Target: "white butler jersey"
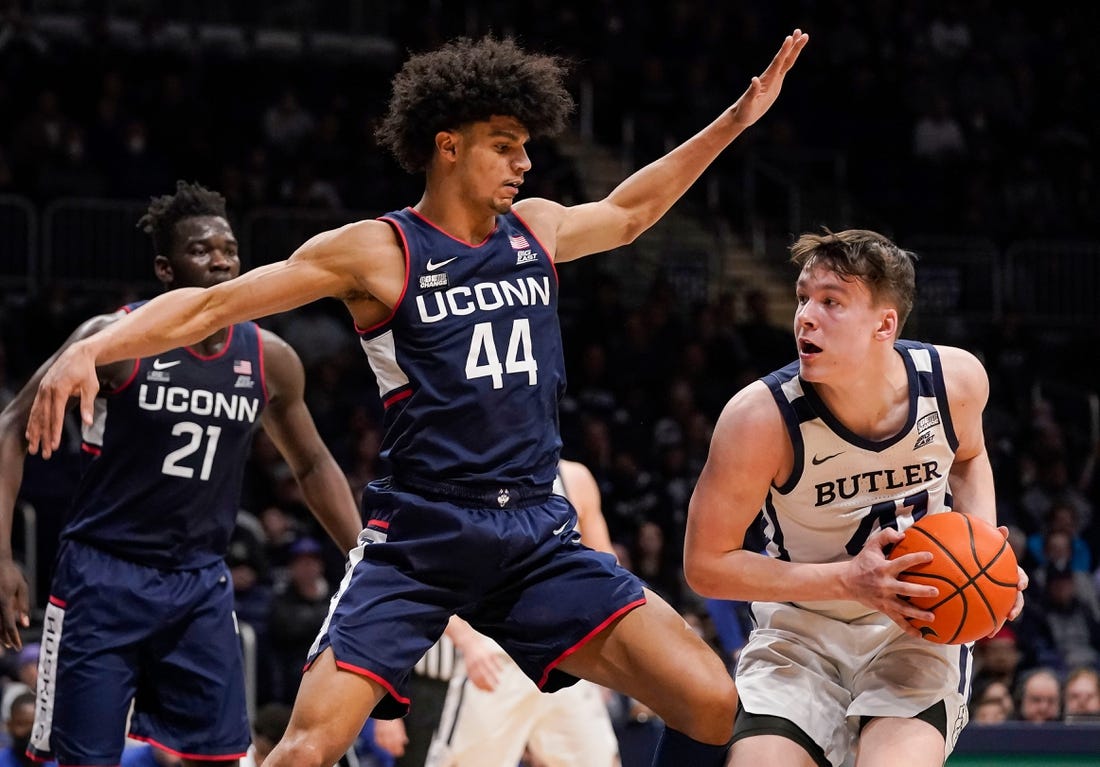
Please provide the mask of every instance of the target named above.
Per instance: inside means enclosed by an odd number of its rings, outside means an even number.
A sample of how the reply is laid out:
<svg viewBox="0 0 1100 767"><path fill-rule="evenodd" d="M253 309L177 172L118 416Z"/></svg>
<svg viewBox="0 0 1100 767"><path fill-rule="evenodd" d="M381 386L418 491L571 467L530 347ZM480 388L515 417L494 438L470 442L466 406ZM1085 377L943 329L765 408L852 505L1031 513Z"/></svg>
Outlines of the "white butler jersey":
<svg viewBox="0 0 1100 767"><path fill-rule="evenodd" d="M926 514L942 512L952 507L948 476L958 443L951 421L939 355L931 344L898 340L894 346L905 362L909 384L909 414L899 433L880 441L867 440L844 427L829 411L811 384L799 378L797 362L762 378L775 396L795 451L791 476L782 486L770 488L762 513L768 555L789 562L826 563L853 559L871 534L885 525L903 530ZM799 606L842 620L853 620L873 611L856 601L799 602Z"/></svg>

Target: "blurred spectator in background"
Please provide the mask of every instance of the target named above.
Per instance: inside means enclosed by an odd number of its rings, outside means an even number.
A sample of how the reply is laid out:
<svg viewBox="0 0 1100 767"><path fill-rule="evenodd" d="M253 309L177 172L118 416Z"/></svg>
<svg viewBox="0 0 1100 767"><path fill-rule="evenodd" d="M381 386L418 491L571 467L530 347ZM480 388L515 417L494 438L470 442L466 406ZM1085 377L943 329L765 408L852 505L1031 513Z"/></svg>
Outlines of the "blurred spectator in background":
<svg viewBox="0 0 1100 767"><path fill-rule="evenodd" d="M11 701L10 710L4 718L9 742L0 752L0 767L57 767L56 761L41 762L30 758L26 753L33 727L35 714L36 697L34 691L23 691Z"/></svg>
<svg viewBox="0 0 1100 767"><path fill-rule="evenodd" d="M977 724L997 724L1012 720L1016 718L1015 704L1012 698L1011 689L1002 681L995 679L991 679L982 684L973 685L970 704L970 719Z"/></svg>
<svg viewBox="0 0 1100 767"><path fill-rule="evenodd" d="M1063 710L1065 718L1069 720L1074 717L1089 718L1100 721L1100 671L1094 666L1086 666L1073 668L1066 678L1064 686L1064 701Z"/></svg>
<svg viewBox="0 0 1100 767"><path fill-rule="evenodd" d="M1019 646L1016 630L1009 624L1005 624L993 636L980 639L976 642L973 649L975 666L975 672L973 682L974 687L984 686L996 681L1002 683L1010 690L1014 690L1024 657Z"/></svg>
<svg viewBox="0 0 1100 767"><path fill-rule="evenodd" d="M1061 707L1062 687L1058 675L1051 669L1043 667L1026 672L1019 682L1017 695L1018 718L1023 721L1037 723L1057 721L1061 718Z"/></svg>
<svg viewBox="0 0 1100 767"><path fill-rule="evenodd" d="M301 537L290 546L286 581L277 584L268 619L268 627L274 661L274 698L287 704L294 701L308 652L328 612L331 589L324 575L323 548L319 541L310 537Z"/></svg>
<svg viewBox="0 0 1100 767"><path fill-rule="evenodd" d="M284 734L289 723L291 712L291 705L283 703L274 702L259 706L251 722L252 742L245 757L241 759L240 767L261 767L268 755Z"/></svg>
<svg viewBox="0 0 1100 767"><path fill-rule="evenodd" d="M38 665L41 646L39 642L28 642L16 653L14 666L12 672L14 678L5 685L0 700L0 715L5 721L9 718L13 701L20 695L27 692L35 693L37 689Z"/></svg>
<svg viewBox="0 0 1100 767"><path fill-rule="evenodd" d="M1080 527L1076 518L1076 510L1072 503L1060 499L1053 502L1047 511L1043 530L1029 535L1027 541L1028 553L1032 562L1039 566L1050 564L1056 567L1071 569L1076 572L1092 573L1092 557L1088 544L1079 533Z"/></svg>

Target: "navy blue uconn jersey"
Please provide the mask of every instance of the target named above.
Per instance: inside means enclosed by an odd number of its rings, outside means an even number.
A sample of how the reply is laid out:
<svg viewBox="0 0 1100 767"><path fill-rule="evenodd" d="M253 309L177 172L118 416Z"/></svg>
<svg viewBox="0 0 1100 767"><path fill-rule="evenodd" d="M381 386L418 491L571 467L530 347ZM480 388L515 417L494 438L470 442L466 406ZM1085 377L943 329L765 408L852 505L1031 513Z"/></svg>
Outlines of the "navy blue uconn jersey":
<svg viewBox="0 0 1100 767"><path fill-rule="evenodd" d="M397 480L421 478L474 490L503 486L545 486L548 490L556 474L559 450L558 403L566 384L557 309L557 275L550 257L515 213L499 215L494 230L482 243L471 245L449 236L408 207L382 216L401 237L406 257L406 289L387 321L358 332L377 380L385 411L382 455L389 459Z"/></svg>
<svg viewBox="0 0 1100 767"><path fill-rule="evenodd" d="M83 431L83 450L88 457L62 537L88 543L127 560L162 569L199 568L223 558L238 512L243 472L254 433L267 400L263 374L263 355L258 326L250 322L232 326L225 345L219 354L205 358L184 347L136 361L131 377L115 391L104 391L96 398L94 423ZM125 311L134 311L145 302L124 306Z"/></svg>

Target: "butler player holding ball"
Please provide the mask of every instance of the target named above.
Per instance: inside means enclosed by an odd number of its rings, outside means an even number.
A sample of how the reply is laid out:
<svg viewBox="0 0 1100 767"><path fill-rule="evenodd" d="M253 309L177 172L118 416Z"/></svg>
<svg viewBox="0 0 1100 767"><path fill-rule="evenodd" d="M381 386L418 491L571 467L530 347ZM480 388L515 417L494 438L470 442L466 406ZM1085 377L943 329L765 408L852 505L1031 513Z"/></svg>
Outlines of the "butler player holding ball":
<svg viewBox="0 0 1100 767"><path fill-rule="evenodd" d="M716 426L707 462L691 500L685 549L685 573L691 586L705 597L750 600L757 626L740 656L736 677L740 700L730 764L840 765L858 748L857 765L893 763L897 742L905 742L908 765L941 767L966 721L966 646L928 643L909 619L930 621L932 616L907 599L937 594L935 586L902 582L900 572L932 559L926 551L889 560L884 552L917 518L956 509L995 524L994 485L980 420L988 395L988 377L978 359L962 349L901 340L899 335L914 303L914 256L878 233L862 229L802 235L790 250L799 269L794 330L799 360L745 387L728 402ZM762 511L768 556L740 548L747 529ZM1010 617L1022 610L1022 595L1017 595ZM1027 577L1020 571L1021 592Z"/></svg>

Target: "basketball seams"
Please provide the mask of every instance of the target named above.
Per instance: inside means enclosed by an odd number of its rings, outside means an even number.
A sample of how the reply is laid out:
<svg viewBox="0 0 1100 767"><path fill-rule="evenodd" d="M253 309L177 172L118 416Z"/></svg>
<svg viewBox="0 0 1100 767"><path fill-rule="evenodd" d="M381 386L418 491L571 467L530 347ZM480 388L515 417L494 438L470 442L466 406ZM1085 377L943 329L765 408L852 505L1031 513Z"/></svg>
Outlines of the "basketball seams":
<svg viewBox="0 0 1100 767"><path fill-rule="evenodd" d="M954 592L935 606L927 609L931 611L958 595L962 600L962 607L957 626L947 643L953 643L966 625L969 617L970 601L965 591L972 587L984 606L989 617L996 623L996 614L988 597L976 580L983 576L992 562L988 565L983 565L977 553L978 542L974 527L968 516L959 512L948 513L958 513L966 527L966 533L974 567L979 569L972 575L960 559L938 538L930 532L920 528L910 528L917 530L945 554L966 580L958 585L946 576L942 578L954 587ZM998 552L998 557L1003 551L1003 546Z"/></svg>
<svg viewBox="0 0 1100 767"><path fill-rule="evenodd" d="M957 596L962 599L955 607L951 607L936 620L922 628L936 634L932 626L938 623L941 629L950 629L950 636L946 639L937 638L929 640L948 644L957 643L964 629L978 628L967 625L981 619L970 614L981 603L985 609L979 612L996 624L997 614L993 601L1004 602L1004 595L994 593L999 589L1015 589L1016 582L1003 580L1007 573L994 573L1000 563L1000 570L1007 570L1014 558L1007 540L999 536L999 545L985 563L980 557L980 551L993 548L995 543L988 531L977 528L973 520L961 512L945 512L959 516L937 519L941 514L930 515L924 518L925 523L939 529L927 530L920 524L913 525L905 531L907 535L912 531L922 537L908 546L899 543L891 554L891 558L907 553L928 550L937 556L939 572L907 570L899 574L899 578L922 582L942 588L942 584L947 584L952 590L924 609L936 612ZM957 539L964 535L968 537L967 541L958 540L958 552L953 552L945 541ZM962 549L968 544L971 562ZM966 593L970 587L976 592L976 597Z"/></svg>

